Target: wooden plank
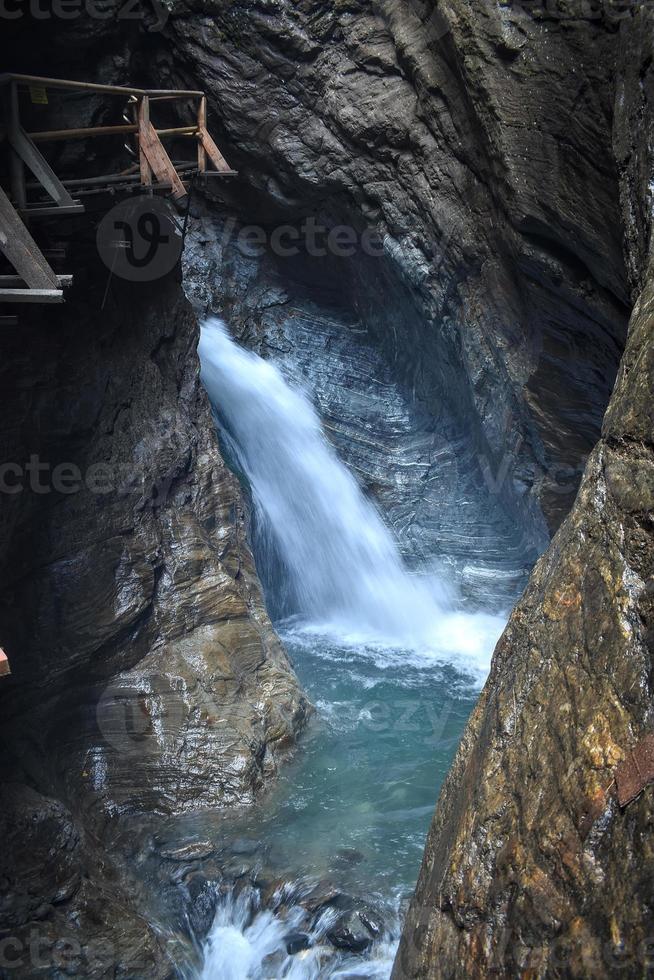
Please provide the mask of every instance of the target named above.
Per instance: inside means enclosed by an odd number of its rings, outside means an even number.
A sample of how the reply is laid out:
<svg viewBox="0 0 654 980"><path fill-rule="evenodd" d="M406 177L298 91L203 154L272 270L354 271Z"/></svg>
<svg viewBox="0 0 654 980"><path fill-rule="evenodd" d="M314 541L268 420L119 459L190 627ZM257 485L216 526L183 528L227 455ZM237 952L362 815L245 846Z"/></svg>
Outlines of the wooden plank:
<svg viewBox="0 0 654 980"><path fill-rule="evenodd" d="M202 130L206 131L207 121L207 101L204 95L200 101L198 112L198 126L199 134ZM207 168L207 154L200 137L197 144L198 154L198 169L200 173L204 173Z"/></svg>
<svg viewBox="0 0 654 980"><path fill-rule="evenodd" d="M161 182L167 182L171 184L173 197L178 200L186 197L187 191L172 163L152 124L149 120L143 121L139 132L139 141L140 147L157 179Z"/></svg>
<svg viewBox="0 0 654 980"><path fill-rule="evenodd" d="M25 281L20 276L0 275L0 286L5 287L16 287L25 286ZM58 275L56 277L58 285L63 288L71 285L73 281L73 275Z"/></svg>
<svg viewBox="0 0 654 980"><path fill-rule="evenodd" d="M57 287L57 278L3 190L0 186L0 249L21 277L33 289L52 289Z"/></svg>
<svg viewBox="0 0 654 980"><path fill-rule="evenodd" d="M10 289L0 288L0 302L15 303L46 304L59 304L64 302L63 291L51 289Z"/></svg>
<svg viewBox="0 0 654 980"><path fill-rule="evenodd" d="M213 165L218 172L233 172L208 132L205 125L199 128L199 136L202 146Z"/></svg>
<svg viewBox="0 0 654 980"><path fill-rule="evenodd" d="M16 131L10 130L9 137L12 146L52 198L61 206L69 206L74 205L73 199L38 149L21 127Z"/></svg>

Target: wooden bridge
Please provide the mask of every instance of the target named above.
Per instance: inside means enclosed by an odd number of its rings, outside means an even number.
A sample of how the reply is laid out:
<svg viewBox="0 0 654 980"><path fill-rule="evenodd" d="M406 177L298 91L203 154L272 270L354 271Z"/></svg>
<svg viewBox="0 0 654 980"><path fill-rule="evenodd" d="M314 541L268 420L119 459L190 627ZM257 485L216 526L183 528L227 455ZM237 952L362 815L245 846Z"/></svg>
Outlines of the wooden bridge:
<svg viewBox="0 0 654 980"><path fill-rule="evenodd" d="M0 143L7 149L10 195L0 187L0 251L13 269L13 274L0 276L0 303L63 303L63 291L73 278L55 274L31 231L36 221L77 215L84 212L84 199L98 194L161 193L171 196L178 205L186 203L190 182L235 176L207 129L207 99L202 91L150 90L4 73L0 78L0 95L4 95L4 123L0 129ZM123 99L123 123L118 125L31 131L23 129L21 116L22 100L28 97L33 105L48 105L52 93L61 91ZM134 163L117 173L86 176L65 180L59 178L39 148L41 144L117 136L133 142ZM159 103L181 101L193 117L188 125L157 129L150 116ZM193 159L173 162L163 142L181 139L197 144ZM26 168L32 173L33 181L26 180Z"/></svg>

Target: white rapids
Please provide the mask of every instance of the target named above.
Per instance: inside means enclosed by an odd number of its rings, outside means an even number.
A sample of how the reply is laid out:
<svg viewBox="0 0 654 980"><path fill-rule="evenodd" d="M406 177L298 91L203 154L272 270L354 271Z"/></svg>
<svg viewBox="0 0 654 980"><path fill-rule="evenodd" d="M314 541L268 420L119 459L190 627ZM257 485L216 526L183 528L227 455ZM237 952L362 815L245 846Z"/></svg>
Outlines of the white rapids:
<svg viewBox="0 0 654 980"><path fill-rule="evenodd" d="M404 566L393 537L351 473L342 464L323 433L321 422L305 393L290 386L275 366L234 343L224 323L214 318L204 324L199 348L203 383L219 415L233 453L251 485L260 530L269 540L269 550L281 564L281 576L293 597L294 608L308 631L336 636L343 642L405 649L426 656L452 660L481 674L487 670L490 650L503 628L503 619L483 613L468 614L448 609L447 590L440 581L410 574Z"/></svg>

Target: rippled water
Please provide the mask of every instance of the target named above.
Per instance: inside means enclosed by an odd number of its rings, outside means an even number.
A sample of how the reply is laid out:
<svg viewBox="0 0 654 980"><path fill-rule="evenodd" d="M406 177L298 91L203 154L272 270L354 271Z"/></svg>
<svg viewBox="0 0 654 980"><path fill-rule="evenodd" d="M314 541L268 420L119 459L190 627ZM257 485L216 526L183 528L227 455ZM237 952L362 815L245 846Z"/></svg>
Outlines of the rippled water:
<svg viewBox="0 0 654 980"><path fill-rule="evenodd" d="M390 532L325 438L319 419L307 396L287 383L276 367L235 345L223 324L214 320L204 325L200 348L203 380L216 411L225 445L250 486L256 512L256 559L267 585L270 610L284 618L277 624L301 681L318 711L300 751L262 804L247 814L223 819L224 836L243 837L264 847L266 870L280 878L326 880L382 910L385 928L365 954L335 953L322 941L330 923L307 914L298 897L276 904L252 891L223 896L204 954L203 978L214 980L287 977L389 977L402 907L413 889L436 796L484 677L504 619L480 611L462 613L446 583L407 571ZM288 935L300 930L309 948L289 953Z"/></svg>

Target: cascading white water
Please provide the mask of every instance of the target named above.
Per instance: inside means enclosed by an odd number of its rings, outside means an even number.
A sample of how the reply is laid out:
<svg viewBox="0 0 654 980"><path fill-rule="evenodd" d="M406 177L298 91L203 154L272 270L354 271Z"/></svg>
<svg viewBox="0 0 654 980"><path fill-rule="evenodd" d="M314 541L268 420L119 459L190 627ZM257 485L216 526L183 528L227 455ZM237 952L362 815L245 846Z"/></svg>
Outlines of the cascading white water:
<svg viewBox="0 0 654 980"><path fill-rule="evenodd" d="M391 534L324 436L318 416L305 394L289 385L275 366L235 344L222 321L211 319L203 325L199 350L203 383L231 439L231 447L250 483L260 523L273 540L295 598L298 614L318 630L325 630L356 642L376 642L397 647L423 648L473 659L488 656L488 632L498 625L494 617L463 615L445 611L445 592L438 582L413 577L405 568Z"/></svg>
<svg viewBox="0 0 654 980"><path fill-rule="evenodd" d="M238 896L230 893L219 905L212 931L205 946L203 968L199 980L306 980L351 980L385 980L389 975L398 943L381 939L375 943L366 962L346 953L337 954L326 944L325 935L339 914L325 909L312 917L298 904L293 904L291 895L284 896L290 907L281 915L278 910L260 908L258 891L245 887ZM288 953L288 937L299 932L306 939L306 948L298 953ZM279 898L277 894L272 900L274 905Z"/></svg>
<svg viewBox="0 0 654 980"><path fill-rule="evenodd" d="M440 582L409 574L387 527L324 436L318 416L305 394L289 385L276 367L235 344L223 323L215 319L203 324L200 346L203 382L212 402L226 447L251 487L259 536L256 561L268 586L268 602L285 590L292 598L293 621L284 623L283 637L306 671L305 684L316 684L315 699L323 723L296 795L281 816L274 808L266 827L267 838L284 851L287 832L302 864L294 873L332 874L340 848L347 844L354 853L370 839L369 872L395 863L385 848L401 854L416 841L416 865L434 799L421 799L420 768L431 786L434 752L448 756L449 725L456 723L461 685L482 679L504 620L494 616L456 611ZM342 980L365 977L388 980L398 936L397 905L385 891L385 929L362 955L340 951L329 943L329 922L306 912L296 894L262 908L257 891L229 894L220 904L211 933L203 947L202 980ZM298 930L306 937L306 950L288 949L288 934ZM387 709L388 728L366 723L378 709ZM421 716L423 721L406 728L405 717ZM340 730L333 717L351 720ZM411 790L413 770L418 784Z"/></svg>

